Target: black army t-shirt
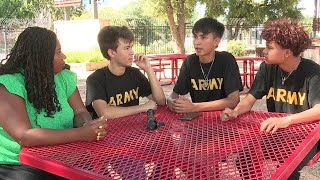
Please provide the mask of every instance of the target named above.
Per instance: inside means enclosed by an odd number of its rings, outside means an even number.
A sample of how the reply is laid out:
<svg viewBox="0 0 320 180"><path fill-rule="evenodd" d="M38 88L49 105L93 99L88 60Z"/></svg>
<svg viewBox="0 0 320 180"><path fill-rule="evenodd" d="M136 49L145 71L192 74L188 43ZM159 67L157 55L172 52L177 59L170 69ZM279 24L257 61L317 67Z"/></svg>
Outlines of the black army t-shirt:
<svg viewBox="0 0 320 180"><path fill-rule="evenodd" d="M253 95L256 99L260 99L266 94L267 107L269 112L277 112L296 113L304 111L311 108L316 104L320 103L320 66L314 62L310 60L302 58L300 63L296 70L291 73L290 75L286 72L285 72L277 65L266 64L265 62L261 63L260 68L256 76L249 93ZM282 77L288 77L284 82L282 85Z"/></svg>
<svg viewBox="0 0 320 180"><path fill-rule="evenodd" d="M93 112L93 118L97 118L97 115L92 106L92 102L95 100L102 100L106 101L108 105L113 106L119 106L126 107L130 106L139 105L139 97L143 97L151 95L151 89L150 84L148 80L137 68L131 67L127 67L124 74L120 76L117 76L111 73L107 65L107 67L98 70L93 73L87 78L86 85L86 106L89 112Z"/></svg>
<svg viewBox="0 0 320 180"><path fill-rule="evenodd" d="M215 52L215 58L212 65L210 72L208 73L212 62L205 64L200 64L199 57L195 54L189 55L184 61L181 67L179 76L173 91L178 94L183 95L190 93L193 102L206 102L220 99L225 98L231 93L238 90L241 91L243 90L241 79L238 66L233 55L227 52ZM208 81L209 79L208 87L205 86L205 77L203 77L208 75ZM203 73L201 67L202 65Z"/></svg>

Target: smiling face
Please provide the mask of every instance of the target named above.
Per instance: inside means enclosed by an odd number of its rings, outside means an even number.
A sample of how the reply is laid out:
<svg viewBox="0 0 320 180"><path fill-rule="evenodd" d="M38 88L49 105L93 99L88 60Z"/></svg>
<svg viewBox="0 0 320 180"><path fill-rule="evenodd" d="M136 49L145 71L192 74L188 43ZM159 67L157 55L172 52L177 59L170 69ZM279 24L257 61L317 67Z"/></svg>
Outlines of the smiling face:
<svg viewBox="0 0 320 180"><path fill-rule="evenodd" d="M266 43L266 47L263 51L264 55L266 59L266 63L269 64L280 64L284 62L289 55L288 49L285 49L283 48L278 44L274 41L271 41Z"/></svg>
<svg viewBox="0 0 320 180"><path fill-rule="evenodd" d="M61 50L61 45L58 39L56 41L56 45L54 59L53 64L54 68L54 72L55 74L61 72L64 68L65 67L65 63L64 61L66 57L62 51Z"/></svg>
<svg viewBox="0 0 320 180"><path fill-rule="evenodd" d="M108 52L108 53L111 58L111 63L116 63L118 66L127 67L131 66L133 61L133 54L134 56L133 49L133 42L131 42L122 38L119 38L118 42L118 46L116 50L109 49Z"/></svg>
<svg viewBox="0 0 320 180"><path fill-rule="evenodd" d="M214 51L217 47L220 41L220 38L216 36L213 35L213 33L203 34L202 32L198 32L193 34L193 42L195 51L197 55L201 58L201 57L212 56Z"/></svg>

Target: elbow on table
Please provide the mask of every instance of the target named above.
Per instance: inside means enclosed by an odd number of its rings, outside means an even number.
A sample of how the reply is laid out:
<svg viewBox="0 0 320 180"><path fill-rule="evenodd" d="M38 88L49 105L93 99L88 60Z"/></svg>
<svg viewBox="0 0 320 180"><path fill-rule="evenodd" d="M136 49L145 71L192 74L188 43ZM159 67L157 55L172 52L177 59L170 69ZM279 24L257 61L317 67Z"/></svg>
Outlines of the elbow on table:
<svg viewBox="0 0 320 180"><path fill-rule="evenodd" d="M23 137L16 140L16 141L20 146L25 147L30 147L35 146L32 142L32 141L25 137Z"/></svg>
<svg viewBox="0 0 320 180"><path fill-rule="evenodd" d="M166 105L166 98L164 97L165 98L161 98L161 99L157 101L157 105L163 106Z"/></svg>

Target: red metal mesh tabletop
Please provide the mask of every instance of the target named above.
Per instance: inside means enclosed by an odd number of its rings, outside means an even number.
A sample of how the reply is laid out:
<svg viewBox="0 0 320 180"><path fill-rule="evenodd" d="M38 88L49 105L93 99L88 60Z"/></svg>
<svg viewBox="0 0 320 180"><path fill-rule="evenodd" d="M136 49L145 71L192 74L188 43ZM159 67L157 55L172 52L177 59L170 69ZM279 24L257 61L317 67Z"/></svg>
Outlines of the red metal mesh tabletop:
<svg viewBox="0 0 320 180"><path fill-rule="evenodd" d="M278 113L254 112L245 114L234 120L222 122L219 117L221 112L205 112L197 118L191 121L184 121L178 120L179 114L172 113L166 108L159 108L155 114L157 121L166 123L165 125L155 130L146 130L147 114L143 113L123 118L108 120L108 135L104 140L96 142L80 142L48 147L23 148L20 154L20 162L72 179L268 179L287 178L320 137L320 122L293 126L286 129L280 129L274 134L268 134L260 132L260 122L270 117L280 117L286 115Z"/></svg>

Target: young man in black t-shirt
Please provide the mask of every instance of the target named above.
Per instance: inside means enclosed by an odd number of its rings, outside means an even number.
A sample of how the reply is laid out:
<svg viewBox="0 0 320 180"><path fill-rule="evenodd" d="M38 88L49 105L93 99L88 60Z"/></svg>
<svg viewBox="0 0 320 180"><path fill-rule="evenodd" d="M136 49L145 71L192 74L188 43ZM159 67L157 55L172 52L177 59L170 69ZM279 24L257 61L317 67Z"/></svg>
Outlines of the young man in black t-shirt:
<svg viewBox="0 0 320 180"><path fill-rule="evenodd" d="M188 56L184 61L181 67L179 76L172 93L168 99L168 105L171 110L178 113L182 113L206 111L221 110L227 107L234 108L239 101L239 91L243 90L238 66L233 55L227 52L219 52L215 51L219 44L224 32L224 25L213 18L202 18L196 22L192 30L194 37L193 43L196 53ZM181 95L187 94L190 93L192 101Z"/></svg>
<svg viewBox="0 0 320 180"><path fill-rule="evenodd" d="M88 77L86 83L87 87L86 96L86 106L90 113L91 111L94 117L100 116L104 116L107 118L116 118L130 115L142 112L146 112L149 109L155 109L157 104L160 105L165 105L165 98L164 93L157 79L156 78L148 59L143 56L138 54L134 55L133 50L132 51L134 37L132 32L126 26L106 26L100 30L98 37L98 41L102 55L111 62L108 66L96 71ZM133 61L139 67L144 69L149 79L149 81L137 68L131 67ZM139 105L139 97L148 97L149 101L147 103Z"/></svg>
<svg viewBox="0 0 320 180"><path fill-rule="evenodd" d="M284 128L294 124L311 122L319 119L320 115L320 66L311 60L300 57L300 54L311 45L311 41L303 27L296 22L286 19L282 19L268 23L262 32L262 36L266 41L266 47L263 51L267 60L262 63L250 90L247 96L236 106L234 110L228 109L224 110L221 116L222 120L228 120L236 117L251 110L252 107L256 100L266 96L267 106L269 112L277 112L296 113L294 114L280 118L269 118L262 123L260 129L267 132L274 132L280 128ZM299 179L299 171L313 155L317 147L317 144L298 167L291 175L288 179Z"/></svg>

